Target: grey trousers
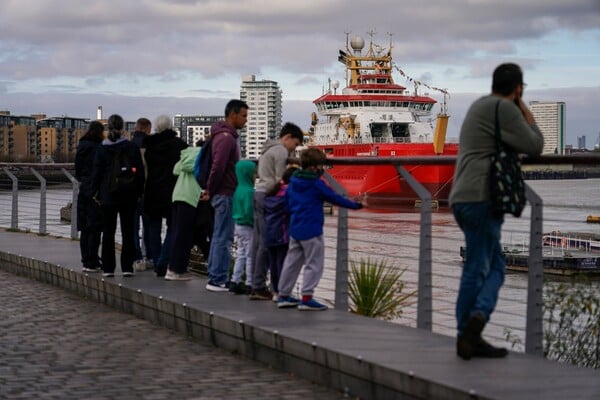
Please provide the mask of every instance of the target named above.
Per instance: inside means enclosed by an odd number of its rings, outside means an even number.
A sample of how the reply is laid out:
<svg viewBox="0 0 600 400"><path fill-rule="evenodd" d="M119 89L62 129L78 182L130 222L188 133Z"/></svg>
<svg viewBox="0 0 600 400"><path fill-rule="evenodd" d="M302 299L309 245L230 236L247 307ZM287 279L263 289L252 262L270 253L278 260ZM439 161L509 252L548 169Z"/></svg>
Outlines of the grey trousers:
<svg viewBox="0 0 600 400"><path fill-rule="evenodd" d="M296 240L290 237L288 252L287 252L279 282L279 296L289 296L292 292L303 265L304 265L303 279L301 291L302 295L312 295L320 280L323 274L324 264L324 244L323 235L306 240Z"/></svg>

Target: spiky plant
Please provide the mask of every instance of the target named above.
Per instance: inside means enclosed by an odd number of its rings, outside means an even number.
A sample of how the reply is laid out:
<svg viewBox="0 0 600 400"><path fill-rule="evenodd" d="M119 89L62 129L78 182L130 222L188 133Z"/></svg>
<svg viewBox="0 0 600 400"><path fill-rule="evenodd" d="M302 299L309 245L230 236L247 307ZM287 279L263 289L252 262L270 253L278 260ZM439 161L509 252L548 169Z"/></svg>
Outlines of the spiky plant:
<svg viewBox="0 0 600 400"><path fill-rule="evenodd" d="M351 261L351 267L349 283L349 295L351 302L351 312L366 316L388 320L400 317L402 313L402 308L410 297L414 295L417 290L403 294L405 285L401 278L405 270L389 266L385 260L374 260L368 259L361 259L359 263Z"/></svg>

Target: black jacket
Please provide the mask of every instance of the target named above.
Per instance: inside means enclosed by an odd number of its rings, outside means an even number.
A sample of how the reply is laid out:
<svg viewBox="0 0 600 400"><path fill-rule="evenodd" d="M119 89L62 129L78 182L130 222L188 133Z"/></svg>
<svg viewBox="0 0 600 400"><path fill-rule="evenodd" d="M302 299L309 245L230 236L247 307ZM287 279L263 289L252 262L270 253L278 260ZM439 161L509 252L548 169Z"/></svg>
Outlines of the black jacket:
<svg viewBox="0 0 600 400"><path fill-rule="evenodd" d="M176 136L176 132L172 130L165 130L165 131L145 137L143 144L145 148L144 158L146 162L147 172L146 183L144 193L144 212L153 217L162 217L166 218L170 216L172 193L178 177L173 175L173 167L179 161L181 151L187 147L186 143Z"/></svg>
<svg viewBox="0 0 600 400"><path fill-rule="evenodd" d="M115 142L105 139L99 147L96 153L94 160L92 176L92 190L102 205L111 205L136 202L143 194L144 184L144 169L139 148L133 143L128 140L121 138ZM116 148L121 148L127 151L129 157L136 169L136 187L135 191L122 193L110 193L108 188L111 174L112 161Z"/></svg>
<svg viewBox="0 0 600 400"><path fill-rule="evenodd" d="M94 194L92 190L92 172L94 159L96 152L102 141L99 137L98 139L91 137L85 136L80 139L77 149L75 159L75 177L80 183L79 193L88 198L92 198Z"/></svg>

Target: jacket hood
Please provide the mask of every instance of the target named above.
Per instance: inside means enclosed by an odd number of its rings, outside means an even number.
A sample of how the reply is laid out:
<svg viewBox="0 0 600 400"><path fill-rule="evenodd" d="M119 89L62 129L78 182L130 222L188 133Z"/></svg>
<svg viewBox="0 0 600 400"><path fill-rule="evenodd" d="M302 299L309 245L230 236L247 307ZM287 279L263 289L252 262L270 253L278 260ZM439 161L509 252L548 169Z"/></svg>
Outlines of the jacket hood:
<svg viewBox="0 0 600 400"><path fill-rule="evenodd" d="M110 146L115 145L128 141L126 138L122 137L121 137L115 141L114 142L107 138L102 141L102 145Z"/></svg>
<svg viewBox="0 0 600 400"><path fill-rule="evenodd" d="M212 125L211 128L211 135L213 135L220 132L227 132L231 133L237 140L238 134L237 130L226 122L224 121L218 121Z"/></svg>
<svg viewBox="0 0 600 400"><path fill-rule="evenodd" d="M236 163L235 167L235 171L238 183L238 185L242 186L248 186L253 187L254 185L255 177L256 163L252 161L248 160L241 160Z"/></svg>
<svg viewBox="0 0 600 400"><path fill-rule="evenodd" d="M263 154L268 150L273 147L280 145L281 143L279 140L275 139L270 139L264 142L261 150L261 154Z"/></svg>

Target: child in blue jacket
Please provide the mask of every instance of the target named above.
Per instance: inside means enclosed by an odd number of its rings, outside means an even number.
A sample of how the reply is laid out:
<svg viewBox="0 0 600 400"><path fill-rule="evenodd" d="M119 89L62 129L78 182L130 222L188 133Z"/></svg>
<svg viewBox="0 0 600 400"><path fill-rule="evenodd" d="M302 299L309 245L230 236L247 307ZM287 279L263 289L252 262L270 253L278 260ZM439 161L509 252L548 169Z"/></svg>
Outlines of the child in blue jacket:
<svg viewBox="0 0 600 400"><path fill-rule="evenodd" d="M299 310L326 310L327 306L313 299L314 290L317 286L323 273L324 263L324 251L323 228L324 221L323 204L326 201L332 204L352 209L362 209L362 204L347 199L337 194L321 180L326 157L322 151L314 148L308 148L301 153L302 170L297 171L292 177L286 192L286 204L290 214L289 245L279 282L279 289L278 308L298 307ZM303 281L300 300L291 297L291 292L304 264Z"/></svg>

